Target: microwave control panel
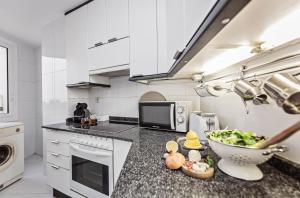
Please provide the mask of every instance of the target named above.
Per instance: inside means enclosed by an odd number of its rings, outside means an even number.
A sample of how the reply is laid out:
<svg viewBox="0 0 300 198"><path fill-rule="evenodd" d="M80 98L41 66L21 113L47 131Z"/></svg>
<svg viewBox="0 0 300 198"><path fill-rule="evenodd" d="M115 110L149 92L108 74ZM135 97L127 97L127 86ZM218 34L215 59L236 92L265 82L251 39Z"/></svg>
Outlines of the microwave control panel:
<svg viewBox="0 0 300 198"><path fill-rule="evenodd" d="M190 101L181 101L183 102L177 101L176 104L176 110L175 108L176 114L176 131L185 132L189 131L188 130L189 114L191 112L191 108L192 104Z"/></svg>

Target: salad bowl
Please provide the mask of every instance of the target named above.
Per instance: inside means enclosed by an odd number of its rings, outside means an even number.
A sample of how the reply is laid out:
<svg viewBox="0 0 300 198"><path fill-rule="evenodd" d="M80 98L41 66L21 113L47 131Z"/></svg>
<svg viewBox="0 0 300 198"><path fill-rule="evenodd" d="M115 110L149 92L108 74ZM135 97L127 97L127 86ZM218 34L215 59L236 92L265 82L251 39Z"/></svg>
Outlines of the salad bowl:
<svg viewBox="0 0 300 198"><path fill-rule="evenodd" d="M241 179L246 180L252 181L259 180L263 178L263 174L261 170L256 165L261 164L268 160L272 157L274 153L279 152L284 152L288 150L286 146L278 146L274 145L269 147L265 149L260 149L253 147L247 147L235 145L227 144L210 139L209 134L207 139L212 150L218 155L222 158L218 163L218 168L228 175Z"/></svg>

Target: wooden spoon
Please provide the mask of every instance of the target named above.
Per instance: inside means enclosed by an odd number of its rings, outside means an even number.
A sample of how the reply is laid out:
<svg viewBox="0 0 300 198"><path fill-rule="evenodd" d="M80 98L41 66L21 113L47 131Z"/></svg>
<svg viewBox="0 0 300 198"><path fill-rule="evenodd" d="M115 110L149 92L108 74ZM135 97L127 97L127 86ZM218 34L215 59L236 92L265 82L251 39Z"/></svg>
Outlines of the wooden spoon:
<svg viewBox="0 0 300 198"><path fill-rule="evenodd" d="M300 121L298 121L298 122L282 131L265 142L259 146L259 149L263 149L280 142L286 139L292 135L300 130Z"/></svg>

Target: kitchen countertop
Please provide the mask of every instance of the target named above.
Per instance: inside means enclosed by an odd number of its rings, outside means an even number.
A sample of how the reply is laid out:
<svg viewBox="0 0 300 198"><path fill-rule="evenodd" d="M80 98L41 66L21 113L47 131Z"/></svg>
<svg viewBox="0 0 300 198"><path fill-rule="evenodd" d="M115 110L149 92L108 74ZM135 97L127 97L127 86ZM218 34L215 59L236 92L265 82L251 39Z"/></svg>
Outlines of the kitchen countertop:
<svg viewBox="0 0 300 198"><path fill-rule="evenodd" d="M109 137L133 142L114 190L112 197L118 198L123 197L190 197L263 197L265 198L270 197L300 197L300 182L287 175L286 175L267 163L260 165L261 170L264 174L264 178L259 181L245 181L228 176L216 168L215 176L207 180L201 180L192 178L185 175L179 170L170 170L165 167L164 161L161 157L165 151L165 143L170 140L174 139L184 134L141 129L137 127L124 132L113 134L98 133L94 131L89 131L84 134L88 134L105 137ZM64 124L59 124L44 126L43 128L73 132L78 133L82 133L81 131L75 130ZM215 161L220 160L209 148L207 151Z"/></svg>

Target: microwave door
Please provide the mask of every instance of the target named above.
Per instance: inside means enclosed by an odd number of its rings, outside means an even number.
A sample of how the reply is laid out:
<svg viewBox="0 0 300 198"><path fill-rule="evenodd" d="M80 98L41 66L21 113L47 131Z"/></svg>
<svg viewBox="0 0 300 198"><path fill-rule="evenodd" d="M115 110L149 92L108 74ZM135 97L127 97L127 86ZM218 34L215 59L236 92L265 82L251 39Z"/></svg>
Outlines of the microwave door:
<svg viewBox="0 0 300 198"><path fill-rule="evenodd" d="M169 130L175 130L175 104L174 102L154 103L149 102L145 103L140 103L139 106L139 114L140 126L143 127L156 129Z"/></svg>

